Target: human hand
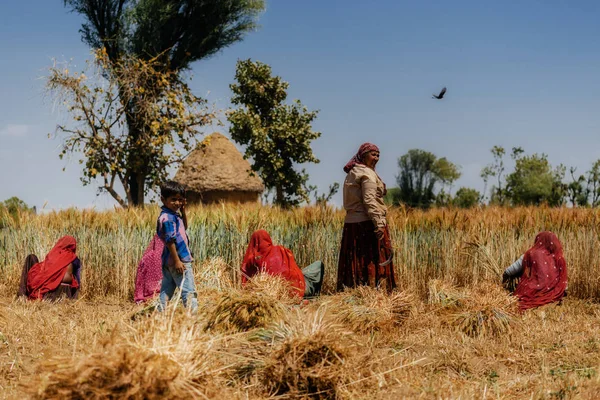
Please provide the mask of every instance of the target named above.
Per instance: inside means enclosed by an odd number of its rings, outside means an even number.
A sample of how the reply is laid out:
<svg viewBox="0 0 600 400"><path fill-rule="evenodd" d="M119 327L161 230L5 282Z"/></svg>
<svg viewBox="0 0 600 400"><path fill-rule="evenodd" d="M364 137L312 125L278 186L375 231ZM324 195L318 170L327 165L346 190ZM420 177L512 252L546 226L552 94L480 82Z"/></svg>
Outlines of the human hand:
<svg viewBox="0 0 600 400"><path fill-rule="evenodd" d="M175 263L175 267L176 271L183 274L185 271L185 267L183 263L179 260L176 260Z"/></svg>
<svg viewBox="0 0 600 400"><path fill-rule="evenodd" d="M185 207L187 203L187 202L186 198L183 198L182 201L180 208L180 212L183 214L185 214Z"/></svg>
<svg viewBox="0 0 600 400"><path fill-rule="evenodd" d="M384 238L385 232L385 227L378 227L375 231L375 233L377 237L378 240L382 240Z"/></svg>

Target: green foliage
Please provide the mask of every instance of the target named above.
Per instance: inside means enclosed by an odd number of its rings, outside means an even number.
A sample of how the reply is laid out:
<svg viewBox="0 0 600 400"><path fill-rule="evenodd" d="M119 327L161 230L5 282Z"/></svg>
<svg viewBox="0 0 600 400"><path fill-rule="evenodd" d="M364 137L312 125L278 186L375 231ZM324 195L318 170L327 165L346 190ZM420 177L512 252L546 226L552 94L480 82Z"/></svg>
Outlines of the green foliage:
<svg viewBox="0 0 600 400"><path fill-rule="evenodd" d="M186 69L192 62L210 57L225 48L243 39L245 34L257 28L256 18L265 8L265 0L139 0L132 4L130 17L127 21L128 45L132 53L139 57L154 57L161 54L165 67L172 70Z"/></svg>
<svg viewBox="0 0 600 400"><path fill-rule="evenodd" d="M597 207L600 203L600 160L597 160L592 166L592 168L587 173L587 186L586 190L588 198L588 200L592 207Z"/></svg>
<svg viewBox="0 0 600 400"><path fill-rule="evenodd" d="M565 189L562 182L565 172L565 167L559 166L553 170L545 154L535 154L528 156L523 156L521 152L514 156L515 162L515 170L507 176L507 193L512 205L538 205L545 203L551 206L559 206L564 203Z"/></svg>
<svg viewBox="0 0 600 400"><path fill-rule="evenodd" d="M586 184L586 179L584 175L580 175L580 176L576 178L575 175L576 168L572 167L571 166L570 171L571 181L565 185L566 195L568 199L572 206L587 206L589 203L589 192L588 188Z"/></svg>
<svg viewBox="0 0 600 400"><path fill-rule="evenodd" d="M445 158L438 158L433 153L418 149L411 149L406 154L399 158L398 165L400 170L396 180L400 190L399 201L411 207L428 208L435 202L437 197L435 191L436 185L450 185L461 175L457 166L449 161Z"/></svg>
<svg viewBox="0 0 600 400"><path fill-rule="evenodd" d="M167 168L182 161L186 154L196 146L199 128L212 122L216 116L208 109L206 100L194 96L187 85L179 80L174 72L163 72L158 63L134 58L124 58L118 63L111 63L103 49L96 52L95 65L100 72L112 71L111 79L107 81L100 75L95 75L92 67L87 71L89 75L70 72L67 68L52 67L47 83L48 90L67 108L74 122L70 125L58 125L57 130L65 135L61 158L68 153L75 152L83 154L79 161L83 166L82 182L85 186L99 179L104 183L98 189L107 192L124 207L135 204L135 194L129 184L136 171L144 170L143 187L155 187L167 178ZM132 135L125 127L126 121L136 119L138 135ZM124 189L125 197L121 196L114 187L117 180ZM127 105L133 102L138 105L133 109Z"/></svg>
<svg viewBox="0 0 600 400"><path fill-rule="evenodd" d="M329 186L327 192L319 194L315 186L309 186L310 191L314 192L314 196L316 205L326 205L333 197L339 190L340 184L335 182Z"/></svg>
<svg viewBox="0 0 600 400"><path fill-rule="evenodd" d="M400 188L394 187L392 188L387 188L387 192L385 196L384 197L384 203L389 206L395 205L393 206L399 205L400 201Z"/></svg>
<svg viewBox="0 0 600 400"><path fill-rule="evenodd" d="M596 207L600 205L600 160L595 161L590 170L583 174L576 175L576 168L569 168L570 180L563 182L567 168L561 165L553 169L548 160L546 154L526 156L524 150L519 147L513 147L510 157L515 161L515 170L505 178L505 168L504 157L506 152L502 146L494 146L491 151L494 158L493 162L482 169L481 174L486 188L491 178L497 178L491 189L489 200L491 204L504 205L535 205L543 203L553 206L559 206L567 202L574 207L578 206L583 207L587 206Z"/></svg>
<svg viewBox="0 0 600 400"><path fill-rule="evenodd" d="M182 119L175 125L184 126L183 131L175 129L165 130L160 136L164 142L157 143L147 135L162 121L150 118L144 111L148 109L147 101L153 101L165 116L171 116L170 110L162 107L169 102L168 85L177 86L181 93L186 92L185 97L176 99L184 106L197 105L197 99L190 92L181 74L192 62L204 59L240 40L249 32L256 28L256 18L265 8L265 0L64 0L65 6L86 18L81 30L83 41L94 49L104 53L106 62L102 66L101 75L109 81L118 96L100 105L93 104L97 112L101 106L105 112L115 112L112 107L120 103L122 113L116 125L110 125L110 137L118 136L129 145L126 157L117 161L124 167L120 178L126 190L128 200L116 199L123 205L142 205L146 193L159 181L164 173L156 168L163 168L164 162L155 160L170 148L171 140L164 140L169 135L187 136L195 126ZM133 86L130 80L122 81L123 63L131 62L145 63L152 66L156 73L168 77L169 83L165 85L160 79L147 79L135 82ZM84 175L86 179L94 177L88 161ZM89 123L85 133L87 137L94 135L93 130ZM119 141L110 141L113 147L122 145ZM106 181L101 190L107 186Z"/></svg>
<svg viewBox="0 0 600 400"><path fill-rule="evenodd" d="M12 197L8 199L7 198L4 202L0 202L1 206L5 207L10 214L16 214L20 212L31 212L35 209L29 207L24 201L15 196Z"/></svg>
<svg viewBox="0 0 600 400"><path fill-rule="evenodd" d="M503 187L503 176L505 169L503 158L505 154L505 149L500 146L494 146L491 150L494 160L492 163L483 168L480 175L483 179L485 184L484 191L484 196L487 191L487 187L488 183L491 178L496 178L496 184L491 187L490 203L501 204L505 204L505 190Z"/></svg>
<svg viewBox="0 0 600 400"><path fill-rule="evenodd" d="M309 111L298 99L291 105L286 105L288 83L277 76L272 76L270 65L249 60L238 60L235 77L236 83L229 85L233 92L232 103L240 107L228 113L228 119L231 124L230 130L232 139L246 147L245 158L250 158L252 162L252 169L258 173L269 191L275 191L275 204L284 207L296 206L308 199L307 183L308 177L305 170L297 171L295 165L308 162L319 163L311 148L311 142L319 137L322 133L313 131L311 125L317 115L317 111Z"/></svg>
<svg viewBox="0 0 600 400"><path fill-rule="evenodd" d="M437 159L434 165L434 169L440 181L445 184L451 184L455 181L460 178L461 174L458 167L452 163L444 157Z"/></svg>
<svg viewBox="0 0 600 400"><path fill-rule="evenodd" d="M450 193L448 193L443 189L439 191L435 197L434 205L437 207L446 207L451 205L452 203L452 197Z"/></svg>
<svg viewBox="0 0 600 400"><path fill-rule="evenodd" d="M11 218L11 216L13 220L18 220L21 214L30 213L35 213L35 207L30 207L22 200L14 196L0 203L0 228L3 228L6 224L5 218Z"/></svg>
<svg viewBox="0 0 600 400"><path fill-rule="evenodd" d="M82 26L81 32L83 41L94 49L106 48L110 62L117 62L125 55L149 61L158 58L160 63L164 68L177 71L188 68L192 62L204 59L241 40L249 32L257 28L256 19L265 8L265 0L102 0L64 0L65 6L83 16L86 22Z"/></svg>
<svg viewBox="0 0 600 400"><path fill-rule="evenodd" d="M472 188L462 187L457 190L454 198L452 200L452 204L457 207L462 208L469 208L474 207L478 205L482 197L480 193L476 190Z"/></svg>

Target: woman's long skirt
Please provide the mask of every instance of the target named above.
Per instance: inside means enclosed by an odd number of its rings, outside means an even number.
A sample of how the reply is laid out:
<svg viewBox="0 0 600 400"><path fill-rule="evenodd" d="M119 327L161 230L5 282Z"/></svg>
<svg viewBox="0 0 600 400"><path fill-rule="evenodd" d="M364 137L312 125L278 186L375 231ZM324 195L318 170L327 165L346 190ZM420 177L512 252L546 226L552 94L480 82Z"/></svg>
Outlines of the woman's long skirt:
<svg viewBox="0 0 600 400"><path fill-rule="evenodd" d="M364 222L344 224L338 267L337 290L340 291L347 287L353 288L362 285L385 289L390 293L396 286L393 261L390 263L392 252L389 230L387 226L382 240L377 239L374 225L372 221L364 221Z"/></svg>
<svg viewBox="0 0 600 400"><path fill-rule="evenodd" d="M162 269L162 255L164 244L156 234L144 252L137 269L134 294L134 301L139 304L147 301L157 296L160 292L161 284L163 276Z"/></svg>

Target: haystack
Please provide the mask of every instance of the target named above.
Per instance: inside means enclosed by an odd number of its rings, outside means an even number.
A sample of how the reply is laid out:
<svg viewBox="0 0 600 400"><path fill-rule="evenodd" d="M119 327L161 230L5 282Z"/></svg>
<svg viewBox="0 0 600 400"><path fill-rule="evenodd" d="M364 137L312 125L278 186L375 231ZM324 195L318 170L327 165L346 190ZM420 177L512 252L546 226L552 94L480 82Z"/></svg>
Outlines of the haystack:
<svg viewBox="0 0 600 400"><path fill-rule="evenodd" d="M205 138L199 145L186 159L176 174L174 180L183 184L188 188L187 199L189 203L202 203L206 204L220 202L245 203L258 201L260 195L264 190L264 185L259 177L251 174L250 165L230 140L220 133L213 133Z"/></svg>

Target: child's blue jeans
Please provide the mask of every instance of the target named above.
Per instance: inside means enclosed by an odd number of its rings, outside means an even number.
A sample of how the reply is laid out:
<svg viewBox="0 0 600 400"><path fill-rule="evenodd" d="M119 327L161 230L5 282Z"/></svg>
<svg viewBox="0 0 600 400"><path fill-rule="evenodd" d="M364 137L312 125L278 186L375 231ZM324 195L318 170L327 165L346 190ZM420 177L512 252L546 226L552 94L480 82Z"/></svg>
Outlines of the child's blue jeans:
<svg viewBox="0 0 600 400"><path fill-rule="evenodd" d="M192 313L196 313L198 308L198 302L196 297L196 293L192 265L192 263L184 263L185 269L184 273L179 272L172 266L163 265L162 268L163 277L160 292L160 310L165 309L167 301L172 297L176 288L179 287L181 291L181 297L185 307L190 307Z"/></svg>

